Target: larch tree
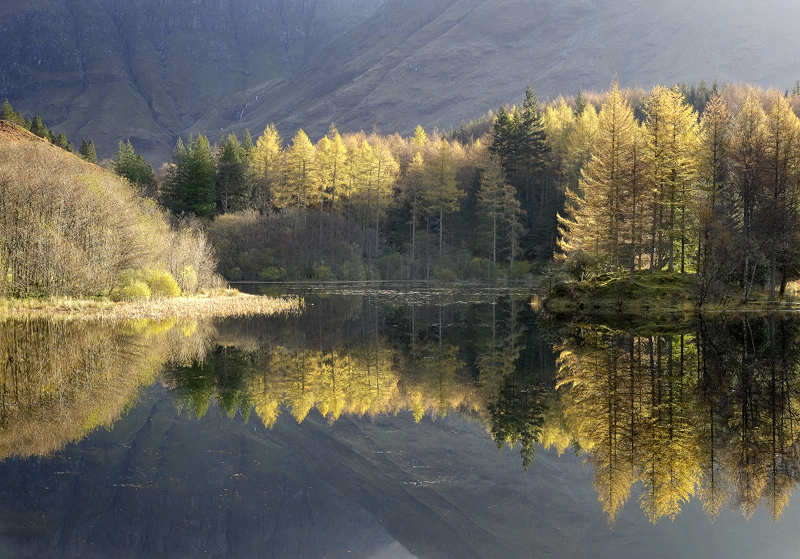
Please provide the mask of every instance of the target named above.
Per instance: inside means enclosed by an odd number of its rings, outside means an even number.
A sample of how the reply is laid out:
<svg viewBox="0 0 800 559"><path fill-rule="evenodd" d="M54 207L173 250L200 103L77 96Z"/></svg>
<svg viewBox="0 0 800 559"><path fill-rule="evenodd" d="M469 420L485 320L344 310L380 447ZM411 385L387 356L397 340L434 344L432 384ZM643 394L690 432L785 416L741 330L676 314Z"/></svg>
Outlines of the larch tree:
<svg viewBox="0 0 800 559"><path fill-rule="evenodd" d="M458 211L460 206L459 202L464 193L457 188L455 176L455 163L453 159L449 142L441 138L436 144L430 155L430 159L426 160L429 188L425 193L424 199L430 215L437 215L438 219L439 241L439 259L443 257L444 237L444 215Z"/></svg>
<svg viewBox="0 0 800 559"><path fill-rule="evenodd" d="M424 150L428 140L426 133L421 125L417 125L414 135L411 139L410 142L414 151L418 153L423 150Z"/></svg>
<svg viewBox="0 0 800 559"><path fill-rule="evenodd" d="M287 205L291 198L304 215L310 202L316 202L315 198L319 195L319 171L315 147L301 128L295 135L290 146L286 151L286 189L283 197L285 201L282 205Z"/></svg>
<svg viewBox="0 0 800 559"><path fill-rule="evenodd" d="M257 139L256 146L250 154L254 182L253 189L253 205L262 215L267 213L271 210L273 203L273 190L279 190L283 180L283 155L282 140L274 124L269 124L262 135Z"/></svg>
<svg viewBox="0 0 800 559"><path fill-rule="evenodd" d="M347 160L347 148L341 136L335 126L331 125L327 135L318 142L317 149L317 154L320 169L321 187L325 198L329 200L331 212L335 208L336 200L345 181Z"/></svg>
<svg viewBox="0 0 800 559"><path fill-rule="evenodd" d="M543 123L549 155L549 165L554 171L556 185L562 186L566 183L565 177L567 170L566 162L568 153L569 139L576 126L576 116L573 110L567 103L565 99L560 98L556 103L547 107L542 116Z"/></svg>
<svg viewBox="0 0 800 559"><path fill-rule="evenodd" d="M593 105L587 105L578 115L566 139L566 151L563 163L564 168L561 172L561 182L559 186L563 189L569 188L573 190L577 190L582 168L590 160L592 148L598 124L598 113Z"/></svg>
<svg viewBox="0 0 800 559"><path fill-rule="evenodd" d="M685 272L687 248L693 243L689 235L697 229L692 226L695 193L694 188L698 164L697 155L700 146L699 127L693 108L685 103L683 95L678 88L670 89L658 85L651 93L645 109L647 116L644 127L646 142L646 158L653 197L651 207L650 269L660 269L664 260L670 270L674 269L676 255L680 260L680 272Z"/></svg>
<svg viewBox="0 0 800 559"><path fill-rule="evenodd" d="M380 217L384 207L389 204L395 182L399 173L399 166L397 162L385 141L380 136L374 135L369 138L372 149L372 156L371 160L372 170L370 174L372 178L371 184L376 194L376 255L380 254Z"/></svg>
<svg viewBox="0 0 800 559"><path fill-rule="evenodd" d="M426 182L427 178L425 162L421 153L417 152L406 170L404 192L410 213L411 237L411 243L408 272L408 278L411 279L415 274L417 222L421 213L422 198L426 188Z"/></svg>
<svg viewBox="0 0 800 559"><path fill-rule="evenodd" d="M632 213L631 164L637 124L630 106L620 91L615 82L599 114L597 131L591 159L584 168L578 192L567 189L567 217L559 216L559 246L567 257L581 250L587 257L591 266L601 269L620 269L627 263L623 260L627 253L634 254L633 250L625 251L624 244L632 242L625 223L629 220L635 220L636 216Z"/></svg>
<svg viewBox="0 0 800 559"><path fill-rule="evenodd" d="M762 264L760 253L766 232L760 228L768 224L760 222L765 203L767 178L768 174L766 153L767 133L765 123L766 115L758 97L754 92L750 92L737 113L732 117L730 142L728 150L738 217L736 246L740 259L739 263L743 302L749 301L758 266Z"/></svg>
<svg viewBox="0 0 800 559"><path fill-rule="evenodd" d="M766 116L766 132L767 138L766 155L768 172L767 183L766 217L770 225L771 232L767 237L770 264L769 285L770 300L775 300L776 290L779 283L781 297L784 292L790 271L794 273L800 253L797 248L799 231L798 216L798 179L800 179L798 165L799 135L800 124L787 98L778 92L770 92Z"/></svg>
<svg viewBox="0 0 800 559"><path fill-rule="evenodd" d="M698 216L698 251L697 270L700 280L700 305L705 301L713 287L726 275L725 270L728 264L728 258L723 254L729 251L732 241L730 220L734 212L726 204L731 198L725 195L728 173L726 147L729 143L730 121L731 115L723 99L719 94L715 94L707 104L702 117L699 155L697 212Z"/></svg>

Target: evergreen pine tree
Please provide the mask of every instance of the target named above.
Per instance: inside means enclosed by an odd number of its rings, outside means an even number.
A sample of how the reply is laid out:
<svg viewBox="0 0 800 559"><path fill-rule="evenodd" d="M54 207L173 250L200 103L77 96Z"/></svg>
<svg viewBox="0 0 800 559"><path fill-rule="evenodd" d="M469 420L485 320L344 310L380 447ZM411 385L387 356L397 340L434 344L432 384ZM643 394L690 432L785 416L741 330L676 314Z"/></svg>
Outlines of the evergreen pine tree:
<svg viewBox="0 0 800 559"><path fill-rule="evenodd" d="M93 142L94 141L90 139L88 143L84 139L79 150L79 154L82 158L91 163L97 164L98 163L95 147Z"/></svg>
<svg viewBox="0 0 800 559"><path fill-rule="evenodd" d="M515 128L512 116L503 105L498 110L494 120L492 132L492 142L489 148L490 153L498 158L506 176L506 180L510 181L515 174L516 165L515 146Z"/></svg>
<svg viewBox="0 0 800 559"><path fill-rule="evenodd" d="M579 88L576 96L575 103L575 112L576 116L580 116L582 114L588 103L587 99L581 88Z"/></svg>
<svg viewBox="0 0 800 559"><path fill-rule="evenodd" d="M129 139L125 142L120 141L118 145L118 150L113 159L113 169L116 174L127 179L141 190L145 194L151 196L155 196L156 186L155 175L152 166L148 164L140 154L136 154Z"/></svg>
<svg viewBox="0 0 800 559"><path fill-rule="evenodd" d="M46 135L46 129L43 124L40 117L37 115L33 120L29 128L30 132L36 136L44 138Z"/></svg>
<svg viewBox="0 0 800 559"><path fill-rule="evenodd" d="M222 213L244 209L251 196L252 190L252 182L250 178L248 154L244 147L238 140L234 134L230 134L222 144L218 152L216 171L216 200L217 206ZM252 147L252 139L250 143Z"/></svg>
<svg viewBox="0 0 800 559"><path fill-rule="evenodd" d="M240 143L242 148L245 152L248 157L251 154L255 148L252 138L252 136L249 129L245 129L242 139Z"/></svg>
<svg viewBox="0 0 800 559"><path fill-rule="evenodd" d="M186 146L178 138L165 182L165 190L166 202L176 214L188 212L200 217L207 218L213 217L216 207L214 195L215 181L215 167L210 145L207 138L201 134L195 138L190 136Z"/></svg>
<svg viewBox="0 0 800 559"><path fill-rule="evenodd" d="M7 98L5 98L0 109L0 120L16 123L17 119L16 115Z"/></svg>
<svg viewBox="0 0 800 559"><path fill-rule="evenodd" d="M56 145L62 149L69 151L68 147L69 143L67 138L64 132L61 132L58 136L56 140L55 145Z"/></svg>

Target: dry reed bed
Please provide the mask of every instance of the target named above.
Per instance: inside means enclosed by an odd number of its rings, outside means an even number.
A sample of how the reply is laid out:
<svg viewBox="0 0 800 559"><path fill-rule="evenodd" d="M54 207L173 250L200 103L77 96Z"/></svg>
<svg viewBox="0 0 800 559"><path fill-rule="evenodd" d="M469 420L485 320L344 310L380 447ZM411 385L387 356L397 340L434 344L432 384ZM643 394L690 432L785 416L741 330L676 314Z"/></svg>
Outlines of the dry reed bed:
<svg viewBox="0 0 800 559"><path fill-rule="evenodd" d="M63 318L82 320L118 321L147 319L154 320L173 318L217 318L296 313L302 309L302 301L297 298L283 298L252 295L237 293L233 294L217 295L205 297L181 297L140 302L125 302L65 300L18 301L6 300L4 305L0 305L0 315L11 319L30 317Z"/></svg>

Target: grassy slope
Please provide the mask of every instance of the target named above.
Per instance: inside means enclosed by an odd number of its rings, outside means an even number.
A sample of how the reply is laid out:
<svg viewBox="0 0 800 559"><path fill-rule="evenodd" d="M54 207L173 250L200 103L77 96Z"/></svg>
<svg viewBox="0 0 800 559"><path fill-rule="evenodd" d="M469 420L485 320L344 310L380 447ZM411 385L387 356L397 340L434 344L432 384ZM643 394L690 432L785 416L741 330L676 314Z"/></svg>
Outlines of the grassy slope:
<svg viewBox="0 0 800 559"><path fill-rule="evenodd" d="M594 279L581 282L565 283L555 285L550 293L546 293L548 310L556 315L621 317L634 322L653 320L660 322L671 321L680 321L693 314L695 307L695 291L692 276L666 272L637 272L635 284L630 284L627 276L623 277L607 274Z"/></svg>

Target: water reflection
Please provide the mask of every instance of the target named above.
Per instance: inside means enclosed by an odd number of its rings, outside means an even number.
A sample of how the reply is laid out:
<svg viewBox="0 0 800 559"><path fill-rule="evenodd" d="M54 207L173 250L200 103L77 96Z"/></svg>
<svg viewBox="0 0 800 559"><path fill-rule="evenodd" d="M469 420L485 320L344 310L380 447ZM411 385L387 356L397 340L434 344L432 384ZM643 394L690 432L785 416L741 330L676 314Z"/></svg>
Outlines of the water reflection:
<svg viewBox="0 0 800 559"><path fill-rule="evenodd" d="M176 409L199 418L215 405L230 418L256 416L270 429L279 421L303 422L314 409L332 424L342 416L375 417L410 411L416 421L456 413L482 425L498 447L519 448L522 469L535 468L534 452L538 446L579 453L592 465L595 490L612 525L633 493L647 519L675 518L688 501L698 498L709 517L715 519L726 506L738 507L748 520L762 502L775 519L780 516L798 479L798 354L800 322L790 315L700 321L688 331L665 334L592 327L542 326L529 306L510 297L459 305L417 305L395 300L387 304L377 298L339 296L309 300L304 316L252 318L217 322L144 322L121 325L35 321L3 324L1 331L3 358L0 364L0 458L49 454L100 426L109 427L135 400L141 388L157 380L167 387Z"/></svg>
<svg viewBox="0 0 800 559"><path fill-rule="evenodd" d="M69 443L80 439L98 427L112 425L135 397L140 387L151 384L167 362L189 362L204 358L209 337L207 330L195 323L179 323L175 320L131 322L110 327L100 322L52 321L38 319L25 321L7 321L0 326L0 460L11 456L47 455Z"/></svg>
<svg viewBox="0 0 800 559"><path fill-rule="evenodd" d="M595 488L612 523L638 481L644 486L638 501L651 522L663 517L674 518L691 498L699 497L708 516L715 519L726 504L739 507L748 520L762 501L773 518L779 518L798 479L798 361L798 322L793 316L774 316L712 321L700 320L695 332L666 335L642 335L602 329L577 329L559 347L558 393L563 405L566 433L585 451L593 467Z"/></svg>

